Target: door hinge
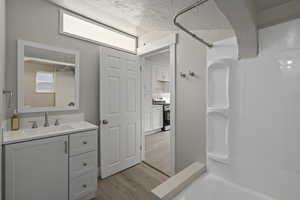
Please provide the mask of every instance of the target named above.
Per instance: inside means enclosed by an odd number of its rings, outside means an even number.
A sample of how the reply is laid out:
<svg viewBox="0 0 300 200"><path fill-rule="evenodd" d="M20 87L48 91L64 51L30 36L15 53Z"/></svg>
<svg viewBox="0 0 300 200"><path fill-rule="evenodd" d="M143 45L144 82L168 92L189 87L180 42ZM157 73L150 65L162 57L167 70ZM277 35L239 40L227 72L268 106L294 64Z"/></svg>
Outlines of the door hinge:
<svg viewBox="0 0 300 200"><path fill-rule="evenodd" d="M140 145L140 151L142 151L142 145Z"/></svg>
<svg viewBox="0 0 300 200"><path fill-rule="evenodd" d="M142 66L140 66L140 71L142 71Z"/></svg>

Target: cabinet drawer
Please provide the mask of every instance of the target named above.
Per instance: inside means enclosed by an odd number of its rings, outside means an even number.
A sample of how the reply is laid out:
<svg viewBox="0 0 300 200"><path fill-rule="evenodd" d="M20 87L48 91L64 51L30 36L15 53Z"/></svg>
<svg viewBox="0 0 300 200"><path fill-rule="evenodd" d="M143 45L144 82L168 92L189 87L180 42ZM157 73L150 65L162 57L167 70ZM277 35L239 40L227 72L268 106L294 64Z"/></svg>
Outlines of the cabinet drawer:
<svg viewBox="0 0 300 200"><path fill-rule="evenodd" d="M70 157L70 177L71 179L80 175L86 173L90 171L97 170L97 152L95 151L91 151L93 152L86 153L79 155Z"/></svg>
<svg viewBox="0 0 300 200"><path fill-rule="evenodd" d="M91 131L74 134L70 135L70 154L71 156L80 154L92 151L96 151L97 149L97 141L98 139L96 130L92 131Z"/></svg>
<svg viewBox="0 0 300 200"><path fill-rule="evenodd" d="M163 111L163 107L161 106L153 106L152 109L152 111Z"/></svg>
<svg viewBox="0 0 300 200"><path fill-rule="evenodd" d="M97 171L95 170L93 171L80 176L71 179L70 184L70 200L81 200L90 198L92 197L90 196L95 197L97 189Z"/></svg>

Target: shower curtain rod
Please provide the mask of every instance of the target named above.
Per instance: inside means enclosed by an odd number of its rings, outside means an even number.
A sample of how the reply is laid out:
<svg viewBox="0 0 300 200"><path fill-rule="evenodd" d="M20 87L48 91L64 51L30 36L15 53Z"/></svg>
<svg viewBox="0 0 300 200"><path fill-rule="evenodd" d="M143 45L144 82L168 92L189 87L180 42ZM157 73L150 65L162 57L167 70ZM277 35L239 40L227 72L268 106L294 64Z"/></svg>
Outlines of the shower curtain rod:
<svg viewBox="0 0 300 200"><path fill-rule="evenodd" d="M190 35L197 40L204 44L210 48L214 47L212 46L214 45L210 43L199 37L195 34L193 33L183 26L178 22L177 23L177 18L181 15L189 11L198 6L202 5L202 4L207 2L209 0L200 0L189 6L183 9L176 14L173 19L174 25L178 27L185 32Z"/></svg>

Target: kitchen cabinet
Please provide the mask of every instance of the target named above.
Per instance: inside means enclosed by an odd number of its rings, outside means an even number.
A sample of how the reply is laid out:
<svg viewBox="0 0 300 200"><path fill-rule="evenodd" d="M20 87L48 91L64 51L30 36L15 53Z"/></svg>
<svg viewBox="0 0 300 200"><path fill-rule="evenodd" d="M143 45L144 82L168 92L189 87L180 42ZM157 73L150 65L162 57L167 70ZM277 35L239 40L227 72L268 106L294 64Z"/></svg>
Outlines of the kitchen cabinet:
<svg viewBox="0 0 300 200"><path fill-rule="evenodd" d="M159 129L163 127L163 110L162 106L156 106L158 107L153 107L152 110L152 127L153 125L152 129L154 130Z"/></svg>
<svg viewBox="0 0 300 200"><path fill-rule="evenodd" d="M153 129L152 126L152 110L148 111L150 110L148 110L144 112L144 131L147 132L152 130Z"/></svg>
<svg viewBox="0 0 300 200"><path fill-rule="evenodd" d="M151 110L146 110L144 113L144 131L146 132L150 132L159 129L163 128L163 106L161 105L156 105L152 107Z"/></svg>
<svg viewBox="0 0 300 200"><path fill-rule="evenodd" d="M156 75L156 79L159 81L168 82L170 82L170 67L166 67L160 66L161 67L157 67Z"/></svg>
<svg viewBox="0 0 300 200"><path fill-rule="evenodd" d="M5 200L51 200L55 199L64 200L89 200L95 198L97 189L98 165L97 157L98 143L98 137L97 130L90 130L71 133L67 135L52 137L4 145L5 159Z"/></svg>
<svg viewBox="0 0 300 200"><path fill-rule="evenodd" d="M55 199L64 200L68 200L68 138L67 136L60 136L51 138L26 142L13 144L5 146L5 182L6 200L51 200Z"/></svg>

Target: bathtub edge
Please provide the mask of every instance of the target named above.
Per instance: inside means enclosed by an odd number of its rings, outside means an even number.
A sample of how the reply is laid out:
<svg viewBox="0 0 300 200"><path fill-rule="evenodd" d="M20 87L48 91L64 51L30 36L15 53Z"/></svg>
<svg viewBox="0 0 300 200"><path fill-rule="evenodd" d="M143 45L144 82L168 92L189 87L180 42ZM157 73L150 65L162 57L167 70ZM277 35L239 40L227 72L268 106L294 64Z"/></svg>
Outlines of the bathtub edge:
<svg viewBox="0 0 300 200"><path fill-rule="evenodd" d="M170 178L166 181L152 190L151 192L160 200L170 200L180 193L182 191L204 173L206 172L206 165L198 162L195 162L177 174Z"/></svg>

